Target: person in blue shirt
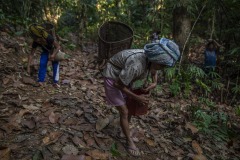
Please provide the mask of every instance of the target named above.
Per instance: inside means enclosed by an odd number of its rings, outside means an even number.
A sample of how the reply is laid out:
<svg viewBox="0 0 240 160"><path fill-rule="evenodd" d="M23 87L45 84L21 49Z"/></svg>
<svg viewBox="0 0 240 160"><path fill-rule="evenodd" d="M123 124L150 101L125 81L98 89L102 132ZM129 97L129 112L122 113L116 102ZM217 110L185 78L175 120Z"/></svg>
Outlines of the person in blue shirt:
<svg viewBox="0 0 240 160"><path fill-rule="evenodd" d="M214 40L210 39L209 41L208 39L208 42L206 46L206 49L204 53L204 59L205 57L204 64L204 68L207 73L210 71L214 71L216 67L217 57L217 56L219 52L219 48L222 46Z"/></svg>

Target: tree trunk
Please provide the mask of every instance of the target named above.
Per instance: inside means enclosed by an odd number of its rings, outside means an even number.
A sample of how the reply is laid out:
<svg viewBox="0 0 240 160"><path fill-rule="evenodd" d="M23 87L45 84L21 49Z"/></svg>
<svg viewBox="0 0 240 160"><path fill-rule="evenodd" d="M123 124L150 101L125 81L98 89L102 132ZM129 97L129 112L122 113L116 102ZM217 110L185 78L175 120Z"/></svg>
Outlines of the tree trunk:
<svg viewBox="0 0 240 160"><path fill-rule="evenodd" d="M183 48L183 47L186 41L191 29L191 22L189 16L188 18L187 9L184 7L178 7L174 9L173 14L173 38L179 46L181 53ZM182 58L184 58L181 60L186 61L187 59L187 54L184 54ZM189 49L184 50L187 52L188 50Z"/></svg>

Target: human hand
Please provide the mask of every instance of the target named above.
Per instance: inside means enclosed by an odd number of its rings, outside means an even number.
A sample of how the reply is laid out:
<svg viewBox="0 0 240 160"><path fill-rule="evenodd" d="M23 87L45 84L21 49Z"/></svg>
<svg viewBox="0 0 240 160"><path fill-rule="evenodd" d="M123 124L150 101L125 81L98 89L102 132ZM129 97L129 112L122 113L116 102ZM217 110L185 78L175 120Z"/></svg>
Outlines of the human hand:
<svg viewBox="0 0 240 160"><path fill-rule="evenodd" d="M213 39L208 39L208 42L213 42Z"/></svg>
<svg viewBox="0 0 240 160"><path fill-rule="evenodd" d="M49 58L50 61L54 61L55 57L55 55L53 53Z"/></svg>
<svg viewBox="0 0 240 160"><path fill-rule="evenodd" d="M148 104L149 100L149 95L147 95L141 94L143 95L138 95L136 98L136 100L140 103L144 104Z"/></svg>
<svg viewBox="0 0 240 160"><path fill-rule="evenodd" d="M150 83L147 87L142 90L146 93L155 88L156 88L157 84L158 83Z"/></svg>

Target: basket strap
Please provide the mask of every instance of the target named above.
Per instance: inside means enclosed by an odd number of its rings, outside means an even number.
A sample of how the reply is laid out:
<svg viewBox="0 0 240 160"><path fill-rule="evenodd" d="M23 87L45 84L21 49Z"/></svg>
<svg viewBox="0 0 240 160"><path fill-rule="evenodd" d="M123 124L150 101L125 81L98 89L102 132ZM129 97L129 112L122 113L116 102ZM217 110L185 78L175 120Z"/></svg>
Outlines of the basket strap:
<svg viewBox="0 0 240 160"><path fill-rule="evenodd" d="M118 66L112 62L111 62L109 58L108 63L109 63L115 67L116 68L120 70L123 68L119 66ZM126 63L127 59L132 56L139 53L143 53L141 52L136 52L138 53L134 53L130 55L125 59L125 63Z"/></svg>

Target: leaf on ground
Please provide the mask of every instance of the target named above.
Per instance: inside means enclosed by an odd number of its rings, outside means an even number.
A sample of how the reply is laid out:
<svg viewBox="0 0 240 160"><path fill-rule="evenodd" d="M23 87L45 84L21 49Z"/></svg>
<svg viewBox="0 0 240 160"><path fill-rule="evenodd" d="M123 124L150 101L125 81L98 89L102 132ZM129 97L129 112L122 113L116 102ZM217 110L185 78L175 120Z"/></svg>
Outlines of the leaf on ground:
<svg viewBox="0 0 240 160"><path fill-rule="evenodd" d="M109 120L108 118L98 118L97 122L96 123L96 130L99 131L100 131L108 125L110 121Z"/></svg>
<svg viewBox="0 0 240 160"><path fill-rule="evenodd" d="M157 145L154 140L149 139L145 139L145 141L149 146L154 147Z"/></svg>
<svg viewBox="0 0 240 160"><path fill-rule="evenodd" d="M90 147L94 145L95 143L95 142L94 138L90 137L90 138L86 140L86 143L88 147Z"/></svg>
<svg viewBox="0 0 240 160"><path fill-rule="evenodd" d="M22 125L28 127L30 129L31 129L35 128L36 124L34 120L23 120L22 123Z"/></svg>
<svg viewBox="0 0 240 160"><path fill-rule="evenodd" d="M24 84L35 85L36 83L36 81L29 77L24 77L23 76L22 81Z"/></svg>
<svg viewBox="0 0 240 160"><path fill-rule="evenodd" d="M193 159L194 160L207 160L207 158L203 155L200 154L200 155L191 154L191 153L187 155L189 157Z"/></svg>
<svg viewBox="0 0 240 160"><path fill-rule="evenodd" d="M23 108L30 110L38 110L40 108L38 107L37 107L32 104L28 105L23 105Z"/></svg>
<svg viewBox="0 0 240 160"><path fill-rule="evenodd" d="M10 148L6 147L0 147L0 159L3 160L10 160Z"/></svg>
<svg viewBox="0 0 240 160"><path fill-rule="evenodd" d="M5 78L2 80L4 85L8 84L10 80L10 79L6 77L7 78Z"/></svg>
<svg viewBox="0 0 240 160"><path fill-rule="evenodd" d="M42 140L45 145L49 144L50 140L50 137L46 136L48 137L44 137L43 140Z"/></svg>
<svg viewBox="0 0 240 160"><path fill-rule="evenodd" d="M108 159L109 155L110 154L106 153L100 151L96 149L94 150L88 151L86 154L97 160L99 159L104 160Z"/></svg>
<svg viewBox="0 0 240 160"><path fill-rule="evenodd" d="M82 114L84 112L81 110L77 110L76 114L79 118Z"/></svg>
<svg viewBox="0 0 240 160"><path fill-rule="evenodd" d="M207 158L203 155L195 155L193 158L193 160L207 160Z"/></svg>
<svg viewBox="0 0 240 160"><path fill-rule="evenodd" d="M62 149L65 154L70 155L77 155L79 151L78 150L75 146L71 145L67 144L69 145L64 146Z"/></svg>
<svg viewBox="0 0 240 160"><path fill-rule="evenodd" d="M24 116L26 114L32 114L32 112L27 109L22 109L24 110L19 110L21 111L17 114L21 117Z"/></svg>
<svg viewBox="0 0 240 160"><path fill-rule="evenodd" d="M202 148L200 146L197 141L193 140L192 142L192 146L194 150L197 154L203 154Z"/></svg>
<svg viewBox="0 0 240 160"><path fill-rule="evenodd" d="M93 124L94 122L95 124L97 119L92 113L88 113L86 111L84 115L85 117L88 121L89 122Z"/></svg>
<svg viewBox="0 0 240 160"><path fill-rule="evenodd" d="M80 147L81 148L86 148L86 144L87 143L83 142L83 140L76 136L75 135L72 139L72 140L75 145Z"/></svg>
<svg viewBox="0 0 240 160"><path fill-rule="evenodd" d="M62 84L70 84L71 81L66 79L64 79L63 81L62 79Z"/></svg>
<svg viewBox="0 0 240 160"><path fill-rule="evenodd" d="M170 152L170 155L176 158L182 155L183 153L184 155L184 151L183 150L179 148L180 149L175 150Z"/></svg>
<svg viewBox="0 0 240 160"><path fill-rule="evenodd" d="M57 131L52 132L50 133L50 137L51 141L55 141L59 139L62 135L64 133Z"/></svg>
<svg viewBox="0 0 240 160"><path fill-rule="evenodd" d="M93 160L92 157L89 156L85 156L85 160Z"/></svg>
<svg viewBox="0 0 240 160"><path fill-rule="evenodd" d="M37 150L33 156L32 160L42 160L43 158L43 156L40 150L38 150L38 152Z"/></svg>
<svg viewBox="0 0 240 160"><path fill-rule="evenodd" d="M197 133L198 131L198 129L192 124L188 122L185 126L186 129L190 129L193 134Z"/></svg>
<svg viewBox="0 0 240 160"><path fill-rule="evenodd" d="M59 116L58 116L53 112L51 112L49 116L49 121L54 124L55 123L57 123L59 118Z"/></svg>
<svg viewBox="0 0 240 160"><path fill-rule="evenodd" d="M94 137L96 144L100 147L98 148L104 149L106 147L102 139L97 137L95 133L94 135Z"/></svg>
<svg viewBox="0 0 240 160"><path fill-rule="evenodd" d="M85 160L85 156L83 155L76 156L72 155L65 155L60 159L63 160Z"/></svg>
<svg viewBox="0 0 240 160"><path fill-rule="evenodd" d="M67 118L64 122L63 124L67 126L75 125L78 121L78 119L76 118Z"/></svg>

